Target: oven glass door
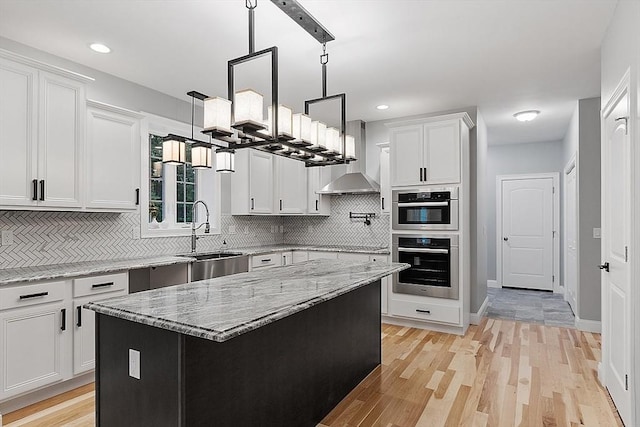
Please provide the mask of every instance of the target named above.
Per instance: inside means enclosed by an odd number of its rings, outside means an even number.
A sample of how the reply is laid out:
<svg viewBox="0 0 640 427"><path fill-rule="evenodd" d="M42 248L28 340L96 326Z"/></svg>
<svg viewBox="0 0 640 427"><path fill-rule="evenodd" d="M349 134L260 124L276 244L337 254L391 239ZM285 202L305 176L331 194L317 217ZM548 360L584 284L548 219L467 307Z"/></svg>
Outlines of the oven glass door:
<svg viewBox="0 0 640 427"><path fill-rule="evenodd" d="M398 223L402 225L431 225L438 224L447 225L451 223L450 212L450 201L441 201L438 202L404 203L398 203L397 208Z"/></svg>
<svg viewBox="0 0 640 427"><path fill-rule="evenodd" d="M451 288L451 264L450 243L449 239L415 238L400 238L398 244L397 252L398 262L411 264L410 268L399 273L399 283L447 288Z"/></svg>

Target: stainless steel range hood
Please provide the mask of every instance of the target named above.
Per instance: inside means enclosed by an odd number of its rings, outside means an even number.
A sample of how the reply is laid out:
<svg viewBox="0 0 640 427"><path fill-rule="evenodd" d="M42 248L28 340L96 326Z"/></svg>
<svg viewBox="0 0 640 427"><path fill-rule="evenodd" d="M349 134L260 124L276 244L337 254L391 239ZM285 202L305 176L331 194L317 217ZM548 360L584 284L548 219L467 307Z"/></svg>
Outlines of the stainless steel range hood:
<svg viewBox="0 0 640 427"><path fill-rule="evenodd" d="M328 184L316 193L319 194L331 194L335 195L340 194L359 194L380 193L380 185L371 178L360 172L355 172L353 173L346 173Z"/></svg>

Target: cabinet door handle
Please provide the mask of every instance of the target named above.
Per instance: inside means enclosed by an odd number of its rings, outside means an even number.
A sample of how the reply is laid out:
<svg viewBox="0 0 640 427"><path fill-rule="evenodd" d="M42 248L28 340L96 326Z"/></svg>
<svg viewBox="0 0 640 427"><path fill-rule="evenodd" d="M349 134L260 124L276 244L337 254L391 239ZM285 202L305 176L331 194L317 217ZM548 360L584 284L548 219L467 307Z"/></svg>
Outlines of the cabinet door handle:
<svg viewBox="0 0 640 427"><path fill-rule="evenodd" d="M60 326L61 331L65 331L66 329L66 309L61 309L61 328Z"/></svg>
<svg viewBox="0 0 640 427"><path fill-rule="evenodd" d="M19 298L20 300L24 300L34 298L47 296L50 293L46 292L41 292L39 293L30 294L24 295L20 295Z"/></svg>
<svg viewBox="0 0 640 427"><path fill-rule="evenodd" d="M92 285L92 289L107 287L113 286L114 284L114 282L106 282L108 283L94 284Z"/></svg>
<svg viewBox="0 0 640 427"><path fill-rule="evenodd" d="M44 202L45 198L45 180L40 180L40 196L39 200Z"/></svg>
<svg viewBox="0 0 640 427"><path fill-rule="evenodd" d="M280 205L280 209L282 212L283 208L283 201L282 199L279 201Z"/></svg>
<svg viewBox="0 0 640 427"><path fill-rule="evenodd" d="M139 205L140 203L140 189L138 188L136 188L135 193L135 205Z"/></svg>
<svg viewBox="0 0 640 427"><path fill-rule="evenodd" d="M319 200L316 199L315 204L315 210L318 211L319 209Z"/></svg>
<svg viewBox="0 0 640 427"><path fill-rule="evenodd" d="M82 325L82 308L83 307L79 306L77 308L77 321L76 325L77 327L81 327Z"/></svg>
<svg viewBox="0 0 640 427"><path fill-rule="evenodd" d="M416 312L421 313L427 314L431 314L430 310L428 310L416 309Z"/></svg>
<svg viewBox="0 0 640 427"><path fill-rule="evenodd" d="M381 199L381 209L384 210L385 208L385 199L383 196Z"/></svg>
<svg viewBox="0 0 640 427"><path fill-rule="evenodd" d="M427 181L427 169L426 167L422 169L424 170L423 174L423 178L424 177L423 181Z"/></svg>
<svg viewBox="0 0 640 427"><path fill-rule="evenodd" d="M251 210L254 210L255 203L254 202L254 198L251 198Z"/></svg>
<svg viewBox="0 0 640 427"><path fill-rule="evenodd" d="M419 168L420 176L420 182L424 181L423 180L423 168Z"/></svg>
<svg viewBox="0 0 640 427"><path fill-rule="evenodd" d="M260 261L263 263L270 262L273 260L269 259L264 259Z"/></svg>
<svg viewBox="0 0 640 427"><path fill-rule="evenodd" d="M33 201L37 201L38 199L38 181L37 179L33 179L32 182L32 199Z"/></svg>

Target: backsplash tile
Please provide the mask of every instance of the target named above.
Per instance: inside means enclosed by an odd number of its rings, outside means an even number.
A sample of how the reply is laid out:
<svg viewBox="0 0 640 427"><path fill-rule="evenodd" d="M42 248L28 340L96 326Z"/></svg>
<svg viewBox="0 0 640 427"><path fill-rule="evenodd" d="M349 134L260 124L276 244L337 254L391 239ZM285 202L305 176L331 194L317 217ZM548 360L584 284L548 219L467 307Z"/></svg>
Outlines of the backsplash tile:
<svg viewBox="0 0 640 427"><path fill-rule="evenodd" d="M139 215L135 213L114 214L108 213L18 211L0 211L0 230L11 230L15 236L13 245L0 247L0 268L13 268L64 263L184 253L190 251L190 236L134 239L134 231L139 225ZM212 251L221 249L223 239L227 241L227 248L280 244L326 245L378 247L388 246L389 215L380 217L378 195L349 195L331 197L331 217L250 217L223 215L221 219L222 234L206 236L198 241L198 250ZM349 220L349 211L377 213L371 225L365 226L362 220ZM235 226L236 234L228 234L229 226ZM284 226L284 234L279 232L280 226Z"/></svg>

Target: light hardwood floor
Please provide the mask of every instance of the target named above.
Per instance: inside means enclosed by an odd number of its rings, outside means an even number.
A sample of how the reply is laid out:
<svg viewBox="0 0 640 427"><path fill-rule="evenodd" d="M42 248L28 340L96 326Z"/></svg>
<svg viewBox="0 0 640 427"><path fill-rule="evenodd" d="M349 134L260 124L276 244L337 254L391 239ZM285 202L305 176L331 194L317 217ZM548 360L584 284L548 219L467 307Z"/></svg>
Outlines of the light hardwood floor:
<svg viewBox="0 0 640 427"><path fill-rule="evenodd" d="M344 399L319 425L323 427L350 426L412 427L417 426L623 426L607 393L597 382L597 364L600 359L600 335L575 330L496 319L484 319L480 326L471 326L464 337L383 324L383 363ZM93 387L90 385L5 416L3 420L6 426L93 426Z"/></svg>

